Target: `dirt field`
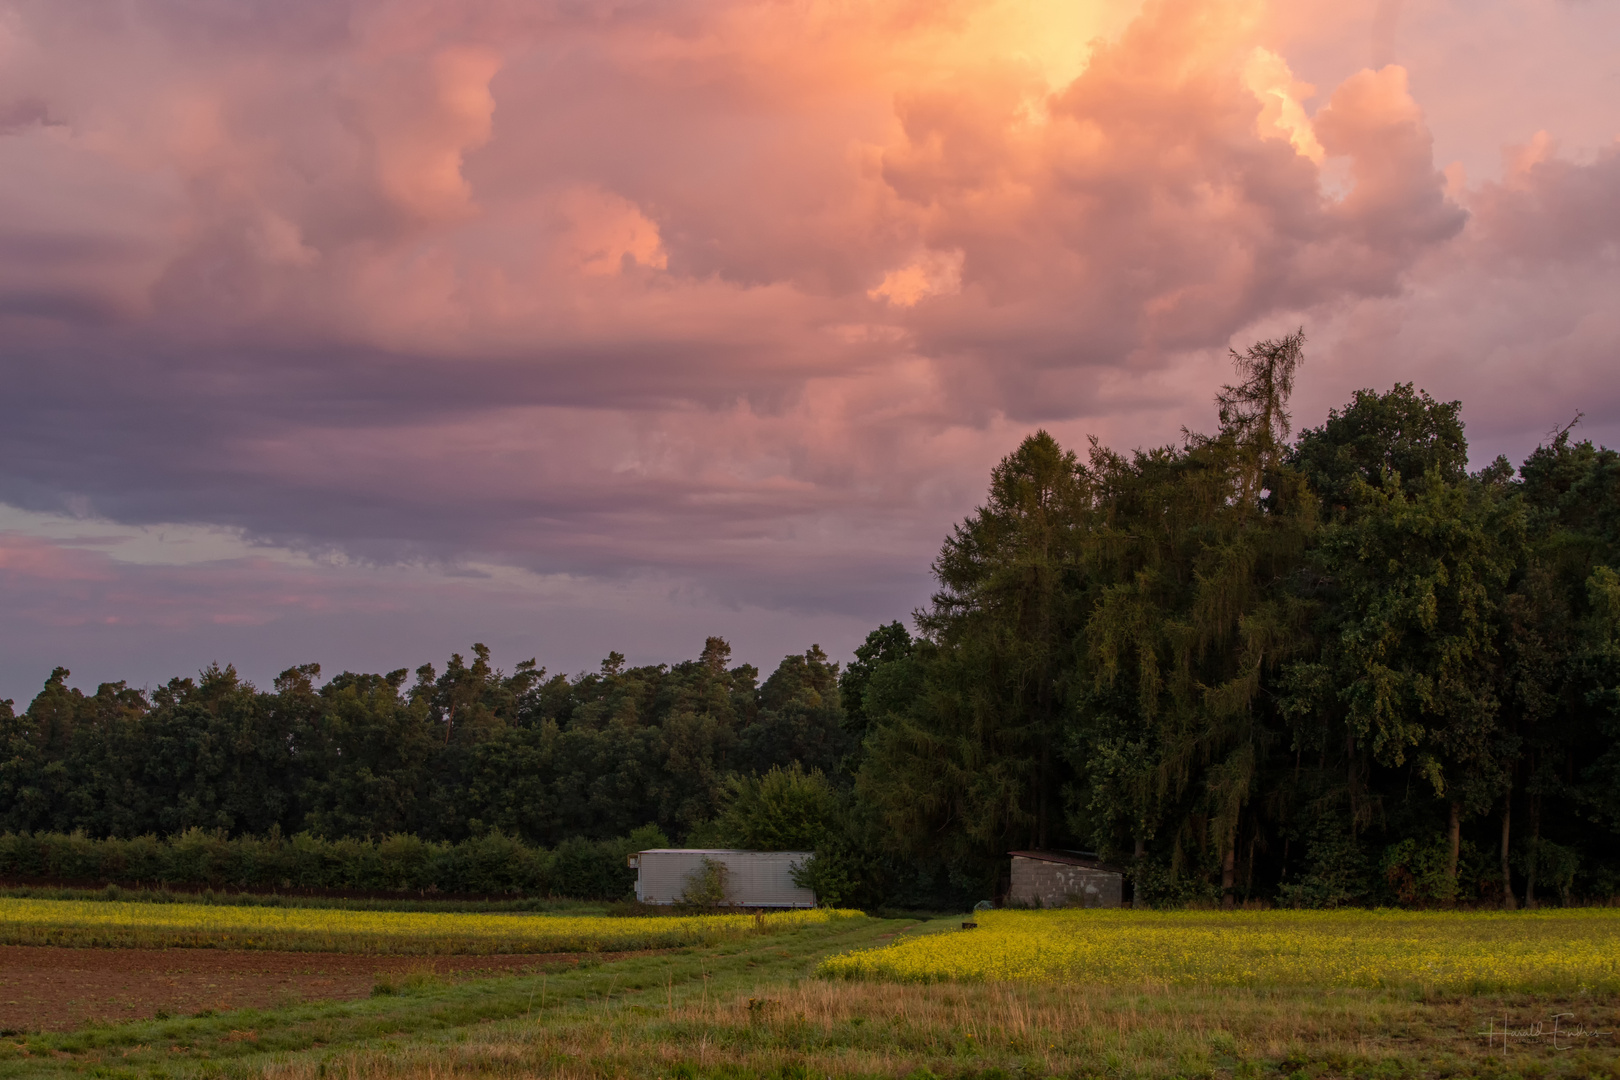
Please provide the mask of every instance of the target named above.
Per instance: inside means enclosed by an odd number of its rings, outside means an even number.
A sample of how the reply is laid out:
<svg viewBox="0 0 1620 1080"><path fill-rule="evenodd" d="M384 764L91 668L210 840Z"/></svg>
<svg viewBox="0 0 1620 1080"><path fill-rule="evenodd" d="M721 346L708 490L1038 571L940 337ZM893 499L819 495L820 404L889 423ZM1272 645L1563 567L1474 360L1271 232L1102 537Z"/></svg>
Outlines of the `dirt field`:
<svg viewBox="0 0 1620 1080"><path fill-rule="evenodd" d="M275 1006L301 1001L368 997L379 976L429 971L449 977L505 974L573 966L579 958L572 954L460 956L368 956L351 954L193 949L144 950L0 946L0 1033L69 1030L88 1021L123 1021L151 1018L161 1010L178 1017L202 1011ZM597 959L614 959L615 954L597 954Z"/></svg>

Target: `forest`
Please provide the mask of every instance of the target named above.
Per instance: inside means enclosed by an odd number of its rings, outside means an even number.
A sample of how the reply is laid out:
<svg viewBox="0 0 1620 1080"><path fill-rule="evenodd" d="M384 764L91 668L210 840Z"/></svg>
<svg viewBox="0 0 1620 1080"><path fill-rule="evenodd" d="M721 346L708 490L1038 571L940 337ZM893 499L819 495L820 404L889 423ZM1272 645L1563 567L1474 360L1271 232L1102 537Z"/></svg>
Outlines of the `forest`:
<svg viewBox="0 0 1620 1080"><path fill-rule="evenodd" d="M1440 402L1409 384L1364 392L1295 435L1287 403L1304 358L1302 331L1232 354L1237 378L1217 392L1218 430L1123 454L1092 441L1081 455L1036 431L994 469L983 505L951 531L932 567L939 588L925 610L873 630L847 666L813 646L764 677L712 636L694 661L632 668L615 652L594 672L552 675L532 661L498 671L482 644L444 665L324 678L317 663L289 669L263 689L216 665L148 691L110 682L85 695L58 668L24 710L0 703L0 846L53 835L58 846L174 842L445 851L468 844L557 849L636 836L817 853L804 874L825 902L870 906L966 903L1004 891L1009 849L1081 851L1121 867L1144 904L1502 906L1607 902L1620 891L1620 455L1559 429L1516 468L1504 457L1471 472L1460 402Z"/></svg>

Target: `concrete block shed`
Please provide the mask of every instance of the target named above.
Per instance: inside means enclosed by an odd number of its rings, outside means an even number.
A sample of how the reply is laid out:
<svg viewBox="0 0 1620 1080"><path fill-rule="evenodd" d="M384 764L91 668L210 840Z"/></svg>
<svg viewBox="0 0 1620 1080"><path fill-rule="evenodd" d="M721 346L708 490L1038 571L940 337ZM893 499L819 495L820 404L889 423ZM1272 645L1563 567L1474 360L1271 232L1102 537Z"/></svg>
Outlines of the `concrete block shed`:
<svg viewBox="0 0 1620 1080"><path fill-rule="evenodd" d="M691 876L701 870L705 858L723 864L728 870L727 901L737 906L771 908L811 908L817 904L814 891L794 885L792 878L794 868L812 857L812 852L763 852L732 849L649 849L629 856L629 865L637 870L636 897L642 903L664 905L679 903Z"/></svg>
<svg viewBox="0 0 1620 1080"><path fill-rule="evenodd" d="M1123 871L1116 867L1069 853L1044 851L1009 851L1012 860L1011 884L1007 899L1009 906L1050 908L1073 907L1098 908L1117 908L1122 906L1123 890Z"/></svg>

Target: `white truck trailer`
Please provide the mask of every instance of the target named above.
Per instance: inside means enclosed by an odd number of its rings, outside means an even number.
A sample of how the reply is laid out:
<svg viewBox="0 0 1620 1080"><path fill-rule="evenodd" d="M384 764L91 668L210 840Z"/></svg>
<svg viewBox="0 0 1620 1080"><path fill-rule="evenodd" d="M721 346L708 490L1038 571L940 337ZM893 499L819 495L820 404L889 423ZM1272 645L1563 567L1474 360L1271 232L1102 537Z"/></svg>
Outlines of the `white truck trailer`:
<svg viewBox="0 0 1620 1080"><path fill-rule="evenodd" d="M814 892L793 883L792 876L794 868L810 859L812 852L765 852L731 849L651 849L629 855L629 866L637 870L636 898L643 903L661 905L679 904L693 877L703 872L706 859L726 868L726 902L736 906L754 908L811 908L817 904Z"/></svg>

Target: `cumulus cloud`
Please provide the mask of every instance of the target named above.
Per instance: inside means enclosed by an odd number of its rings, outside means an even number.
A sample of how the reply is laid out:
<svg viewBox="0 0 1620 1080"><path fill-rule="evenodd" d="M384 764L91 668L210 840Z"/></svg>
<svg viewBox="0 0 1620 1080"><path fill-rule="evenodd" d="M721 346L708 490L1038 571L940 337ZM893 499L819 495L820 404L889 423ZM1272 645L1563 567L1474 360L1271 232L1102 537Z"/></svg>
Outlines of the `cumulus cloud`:
<svg viewBox="0 0 1620 1080"><path fill-rule="evenodd" d="M1285 59L1265 46L1255 46L1245 63L1242 76L1244 85L1261 103L1261 112L1257 119L1257 133L1262 137L1284 137L1298 152L1319 165L1323 162L1325 152L1316 136L1311 120L1302 103L1315 95L1315 87L1295 79Z"/></svg>
<svg viewBox="0 0 1620 1080"><path fill-rule="evenodd" d="M958 248L946 252L926 251L905 266L889 272L880 284L867 292L871 299L884 299L890 304L910 308L928 297L953 295L960 292L965 251Z"/></svg>
<svg viewBox="0 0 1620 1080"><path fill-rule="evenodd" d="M1271 6L1258 0L952 0L948 3L511 5L490 0L252 0L213 9L178 0L131 0L114 20L88 0L0 0L0 363L20 407L0 432L0 501L130 523L204 522L274 545L385 566L499 566L615 587L654 579L716 603L860 621L900 615L927 596L926 566L940 536L980 493L988 466L1032 425L1134 445L1201 423L1227 344L1304 321L1317 344L1307 408L1378 378L1470 377L1505 389L1552 347L1568 357L1566 383L1541 383L1535 419L1586 393L1617 332L1602 296L1614 281L1617 156L1476 125L1500 143L1524 144L1497 178L1437 153L1464 123L1437 130L1424 98L1433 52L1409 43L1442 0L1406 5L1400 24L1363 28L1339 5ZM1575 48L1502 39L1500 50Z"/></svg>
<svg viewBox="0 0 1620 1080"><path fill-rule="evenodd" d="M1620 446L1620 392L1612 376L1620 337L1620 314L1609 299L1620 289L1620 143L1612 144L1581 162L1558 156L1548 139L1536 138L1505 148L1502 176L1468 191L1469 224L1460 236L1424 255L1410 272L1410 287L1398 293L1345 306L1328 314L1320 324L1335 376L1315 392L1322 403L1349 388L1352 374L1364 385L1417 378L1439 396L1462 399L1477 462L1502 452L1517 460L1553 430L1584 413L1578 435Z"/></svg>

